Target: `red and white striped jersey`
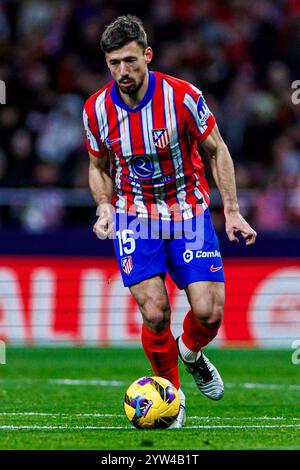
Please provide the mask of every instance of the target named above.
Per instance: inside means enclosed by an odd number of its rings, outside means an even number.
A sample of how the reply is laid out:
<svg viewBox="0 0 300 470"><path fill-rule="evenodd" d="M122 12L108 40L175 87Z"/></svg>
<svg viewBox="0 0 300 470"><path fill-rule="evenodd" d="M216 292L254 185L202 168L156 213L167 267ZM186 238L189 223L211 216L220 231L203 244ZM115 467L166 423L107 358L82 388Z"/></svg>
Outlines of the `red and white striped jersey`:
<svg viewBox="0 0 300 470"><path fill-rule="evenodd" d="M148 89L141 103L134 109L129 108L119 96L116 83L113 81L91 96L85 103L83 115L84 125L87 137L87 150L96 157L110 156L110 169L114 187L113 202L117 212L126 212L143 217L160 218L164 220L189 219L209 206L209 189L205 178L204 167L197 149L198 143L205 140L215 125L215 119L206 104L201 91L189 83L157 72L149 72L149 84Z"/></svg>

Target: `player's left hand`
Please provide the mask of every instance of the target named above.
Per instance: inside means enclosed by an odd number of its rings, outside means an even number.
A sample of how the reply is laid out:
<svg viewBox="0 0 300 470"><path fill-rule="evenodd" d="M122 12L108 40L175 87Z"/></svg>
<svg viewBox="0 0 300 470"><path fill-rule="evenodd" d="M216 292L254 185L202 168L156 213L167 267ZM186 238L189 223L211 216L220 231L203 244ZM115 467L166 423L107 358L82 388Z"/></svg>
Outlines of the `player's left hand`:
<svg viewBox="0 0 300 470"><path fill-rule="evenodd" d="M239 239L236 235L236 232L240 232L245 241L246 245L254 245L257 235L256 231L253 229L238 211L225 214L226 222L225 226L226 228L226 232L230 241L239 243Z"/></svg>

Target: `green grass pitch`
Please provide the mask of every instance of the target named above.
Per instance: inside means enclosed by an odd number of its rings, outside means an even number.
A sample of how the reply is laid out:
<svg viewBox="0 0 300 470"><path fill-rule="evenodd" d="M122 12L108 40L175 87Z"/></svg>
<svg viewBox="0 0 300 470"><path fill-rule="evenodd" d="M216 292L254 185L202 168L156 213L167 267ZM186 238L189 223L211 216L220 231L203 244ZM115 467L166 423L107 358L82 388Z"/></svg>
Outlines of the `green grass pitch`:
<svg viewBox="0 0 300 470"><path fill-rule="evenodd" d="M206 353L222 374L225 384L225 396L220 402L214 402L206 398L196 389L192 377L181 368L182 386L187 398L187 418L186 427L181 429L144 431L133 429L123 412L123 396L128 385L134 380L145 375L152 375L148 362L140 348L20 348L7 349L7 365L0 365L0 449L96 449L101 450L134 449L158 450L189 449L300 449L300 365L292 365L290 350L207 349Z"/></svg>

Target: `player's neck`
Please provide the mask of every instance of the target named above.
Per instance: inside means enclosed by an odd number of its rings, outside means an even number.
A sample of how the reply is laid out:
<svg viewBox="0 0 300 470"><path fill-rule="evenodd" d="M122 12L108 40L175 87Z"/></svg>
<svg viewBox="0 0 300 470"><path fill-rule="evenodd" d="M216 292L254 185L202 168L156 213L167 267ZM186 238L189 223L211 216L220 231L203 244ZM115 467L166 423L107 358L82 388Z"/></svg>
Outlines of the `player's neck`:
<svg viewBox="0 0 300 470"><path fill-rule="evenodd" d="M128 107L133 109L138 106L143 99L147 91L149 83L149 73L146 73L144 82L143 83L141 87L137 92L135 95L130 95L123 93L119 88L118 91L120 96L122 100Z"/></svg>

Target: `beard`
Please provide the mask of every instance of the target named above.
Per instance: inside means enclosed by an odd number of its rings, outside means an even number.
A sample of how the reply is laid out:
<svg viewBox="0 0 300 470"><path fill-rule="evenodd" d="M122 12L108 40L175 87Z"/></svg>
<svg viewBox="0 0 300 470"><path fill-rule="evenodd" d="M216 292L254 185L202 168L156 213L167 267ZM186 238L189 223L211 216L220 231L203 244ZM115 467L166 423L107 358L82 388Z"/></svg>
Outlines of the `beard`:
<svg viewBox="0 0 300 470"><path fill-rule="evenodd" d="M135 80L128 77L128 80L132 80L132 83L131 83L127 86L122 85L122 82L119 82L118 85L119 89L123 92L122 93L132 96L136 95L139 90L142 86L144 82L145 76L139 81L141 82L136 82Z"/></svg>

